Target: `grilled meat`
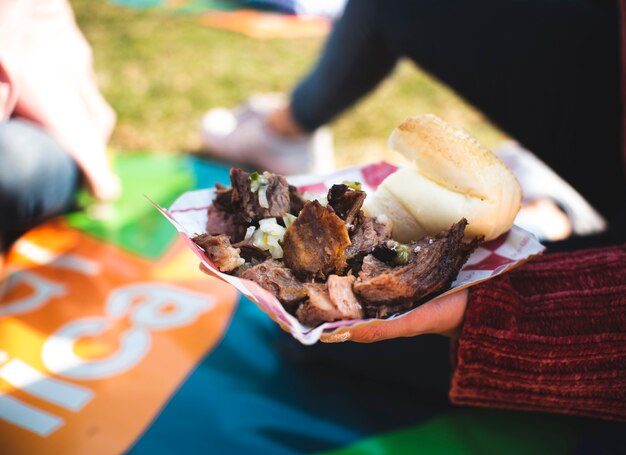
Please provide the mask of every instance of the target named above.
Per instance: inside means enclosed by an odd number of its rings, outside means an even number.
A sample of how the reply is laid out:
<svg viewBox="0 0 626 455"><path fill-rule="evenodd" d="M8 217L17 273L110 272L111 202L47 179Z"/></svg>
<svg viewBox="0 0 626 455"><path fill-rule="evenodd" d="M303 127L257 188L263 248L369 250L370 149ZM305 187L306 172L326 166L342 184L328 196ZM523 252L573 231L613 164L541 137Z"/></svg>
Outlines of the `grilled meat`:
<svg viewBox="0 0 626 455"><path fill-rule="evenodd" d="M435 237L427 237L419 241L408 245L412 256L406 265L394 266L388 265L372 256L368 256L364 259L362 269L354 286L354 291L362 300L372 304L386 304L407 301L412 304L429 295L439 292L448 286L457 275L460 268L469 255L472 249L461 242L467 221L463 219L448 230L442 232Z"/></svg>
<svg viewBox="0 0 626 455"><path fill-rule="evenodd" d="M361 223L355 229L351 235L351 244L346 250L346 257L348 261L356 263L359 267L363 257L373 252L378 247L390 239L392 227L389 222L381 222L374 218L364 216Z"/></svg>
<svg viewBox="0 0 626 455"><path fill-rule="evenodd" d="M244 220L239 214L229 212L222 210L218 205L212 204L207 210L207 217L206 230L209 235L217 235L224 234L228 236L231 241L236 242L241 240L244 238L248 224Z"/></svg>
<svg viewBox="0 0 626 455"><path fill-rule="evenodd" d="M362 214L361 208L366 197L365 191L354 190L344 184L335 184L330 189L328 193L328 205L332 207L340 218L344 220L350 231L356 226Z"/></svg>
<svg viewBox="0 0 626 455"><path fill-rule="evenodd" d="M261 207L259 191L252 191L251 184L251 174L240 169L232 168L230 174L232 189L232 206L248 220L253 221L257 221L264 218L282 216L290 211L290 203L289 186L285 178L281 176L273 174L265 173L264 176L267 180L266 188L261 191L265 191L267 202L267 207Z"/></svg>
<svg viewBox="0 0 626 455"><path fill-rule="evenodd" d="M222 272L232 272L244 263L244 259L241 258L239 254L240 250L232 247L228 236L222 234L215 236L207 234L201 234L192 240L205 251L207 258Z"/></svg>
<svg viewBox="0 0 626 455"><path fill-rule="evenodd" d="M330 209L323 206L317 201L310 201L305 204L298 216L285 233L283 241L284 261L287 266L293 270L296 275L303 277L319 278L323 279L332 273L341 273L346 268L345 249L351 244L345 223Z"/></svg>
<svg viewBox="0 0 626 455"><path fill-rule="evenodd" d="M294 313L298 303L307 297L307 293L303 285L293 274L290 269L286 268L282 262L274 259L269 259L244 271L240 276L243 278L251 280L270 292L284 305L287 310Z"/></svg>

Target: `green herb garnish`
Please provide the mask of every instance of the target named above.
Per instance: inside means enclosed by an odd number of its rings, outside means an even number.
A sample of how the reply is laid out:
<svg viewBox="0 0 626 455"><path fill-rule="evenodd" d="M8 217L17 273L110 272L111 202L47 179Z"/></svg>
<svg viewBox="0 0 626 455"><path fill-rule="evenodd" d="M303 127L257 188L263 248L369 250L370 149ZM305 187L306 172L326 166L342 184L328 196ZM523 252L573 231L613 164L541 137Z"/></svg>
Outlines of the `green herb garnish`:
<svg viewBox="0 0 626 455"><path fill-rule="evenodd" d="M396 255L393 262L397 265L404 265L409 262L410 254L410 248L406 245L402 244L398 244L393 250L395 251Z"/></svg>
<svg viewBox="0 0 626 455"><path fill-rule="evenodd" d="M360 182L356 181L346 181L348 180L344 181L341 183L356 191L360 191L362 189L362 185Z"/></svg>

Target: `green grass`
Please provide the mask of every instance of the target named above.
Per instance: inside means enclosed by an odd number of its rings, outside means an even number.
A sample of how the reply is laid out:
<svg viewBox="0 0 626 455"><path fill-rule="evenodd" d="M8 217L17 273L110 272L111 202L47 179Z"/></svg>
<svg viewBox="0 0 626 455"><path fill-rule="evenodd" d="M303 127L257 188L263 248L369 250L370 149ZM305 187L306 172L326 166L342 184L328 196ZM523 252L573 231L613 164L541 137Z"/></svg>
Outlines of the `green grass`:
<svg viewBox="0 0 626 455"><path fill-rule="evenodd" d="M251 93L273 91L288 92L314 62L323 44L323 39L273 40L254 40L235 33L212 29L199 23L198 16L177 14L155 9L139 10L113 6L101 0L71 0L78 23L94 51L94 61L98 82L102 92L117 112L118 122L110 143L112 147L127 150L191 151L200 148L197 125L202 113L211 107L236 105ZM389 133L403 118L422 112L434 112L451 122L463 126L489 146L495 145L504 136L448 89L408 62L401 62L394 74L375 91L331 125L334 133L338 167L385 158L393 160L385 145Z"/></svg>

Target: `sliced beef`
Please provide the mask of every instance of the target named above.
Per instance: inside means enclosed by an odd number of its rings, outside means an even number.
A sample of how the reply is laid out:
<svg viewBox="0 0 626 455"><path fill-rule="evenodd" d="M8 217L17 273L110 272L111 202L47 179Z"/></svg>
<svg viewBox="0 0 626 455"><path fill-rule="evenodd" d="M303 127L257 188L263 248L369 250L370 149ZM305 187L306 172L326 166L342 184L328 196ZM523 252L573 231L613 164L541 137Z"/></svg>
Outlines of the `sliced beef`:
<svg viewBox="0 0 626 455"><path fill-rule="evenodd" d="M302 196L298 189L295 186L289 185L289 189L290 205L289 213L293 214L293 215L297 216L304 205L306 201Z"/></svg>
<svg viewBox="0 0 626 455"><path fill-rule="evenodd" d="M296 313L298 320L303 324L309 326L316 326L324 322L329 322L346 319L357 319L363 317L363 311L360 304L352 290L352 285L355 280L355 276L346 276L330 275L326 285L321 283L305 283L304 286L309 298L300 305Z"/></svg>
<svg viewBox="0 0 626 455"><path fill-rule="evenodd" d="M329 322L341 319L341 314L336 306L331 300L325 285L318 283L306 283L304 286L307 292L309 299L302 303L296 311L296 316L301 323L308 326L314 327L324 322Z"/></svg>
<svg viewBox="0 0 626 455"><path fill-rule="evenodd" d="M286 180L283 176L267 173L262 174L268 181L266 195L267 195L268 207L261 207L258 192L252 192L251 187L250 173L237 168L232 168L230 174L232 189L232 205L246 220L257 221L264 218L282 216L290 211L290 203L289 186Z"/></svg>
<svg viewBox="0 0 626 455"><path fill-rule="evenodd" d="M346 267L345 249L350 245L350 241L347 229L344 222L330 209L323 206L317 201L310 201L305 204L298 216L287 230L283 239L284 263L293 270L295 274L304 278L314 277L323 279L333 272L341 273Z"/></svg>
<svg viewBox="0 0 626 455"><path fill-rule="evenodd" d="M408 245L412 255L408 264L399 266L391 266L371 256L366 257L363 262L363 267L353 288L360 299L369 304L398 304L402 302L407 302L411 305L427 296L446 289L457 275L459 270L477 243L467 246L462 242L464 230L467 222L464 218L448 230L442 232L435 237L427 237L417 242Z"/></svg>
<svg viewBox="0 0 626 455"><path fill-rule="evenodd" d="M233 248L228 237L223 234L215 236L207 234L202 234L192 239L198 246L203 249L208 259L222 272L231 272L236 269L244 263L244 259L239 256L239 249Z"/></svg>
<svg viewBox="0 0 626 455"><path fill-rule="evenodd" d="M209 235L217 235L224 234L228 236L232 242L237 242L243 239L245 235L247 227L247 224L239 214L235 213L230 213L223 210L217 205L213 203L207 210L207 217L206 230Z"/></svg>
<svg viewBox="0 0 626 455"><path fill-rule="evenodd" d="M364 279L378 276L393 271L393 266L381 261L372 255L367 255L364 259L359 277L362 277L364 281Z"/></svg>
<svg viewBox="0 0 626 455"><path fill-rule="evenodd" d="M328 205L332 207L340 218L348 225L348 229L352 230L357 223L361 214L361 208L366 196L365 191L354 190L344 184L335 184L330 189L328 193Z"/></svg>
<svg viewBox="0 0 626 455"><path fill-rule="evenodd" d="M252 239L249 240L245 240L235 243L233 246L240 249L240 256L247 262L253 263L261 262L271 257L269 250L262 250L254 245Z"/></svg>
<svg viewBox="0 0 626 455"><path fill-rule="evenodd" d="M232 203L232 189L216 182L215 187L215 197L213 203L214 206L223 211L230 213L234 213L235 209Z"/></svg>
<svg viewBox="0 0 626 455"><path fill-rule="evenodd" d="M327 281L327 287L329 296L331 301L335 306L341 315L341 319L359 319L363 317L363 312L362 307L352 289L353 284L357 278L351 275L346 276L330 275Z"/></svg>
<svg viewBox="0 0 626 455"><path fill-rule="evenodd" d="M295 311L297 304L307 297L307 293L303 285L281 261L269 259L244 271L241 275L241 277L255 282L265 289L272 293L284 306L286 310L293 313Z"/></svg>
<svg viewBox="0 0 626 455"><path fill-rule="evenodd" d="M351 236L351 244L346 250L346 257L348 261L356 261L360 262L364 256L373 252L378 247L386 242L391 236L392 226L390 222L385 222L379 221L375 218L371 217L363 217L362 221L355 229Z"/></svg>

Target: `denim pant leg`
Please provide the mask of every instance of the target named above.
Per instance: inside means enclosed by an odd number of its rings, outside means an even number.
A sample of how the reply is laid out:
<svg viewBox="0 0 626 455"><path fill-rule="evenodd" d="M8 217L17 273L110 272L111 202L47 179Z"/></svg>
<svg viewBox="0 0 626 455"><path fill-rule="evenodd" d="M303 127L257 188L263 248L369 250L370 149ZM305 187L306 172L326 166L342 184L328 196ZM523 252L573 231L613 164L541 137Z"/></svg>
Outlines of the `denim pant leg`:
<svg viewBox="0 0 626 455"><path fill-rule="evenodd" d="M0 237L6 249L21 234L45 220L68 210L74 202L75 194L79 184L80 172L75 162L61 145L39 126L21 119L11 119L0 123Z"/></svg>

